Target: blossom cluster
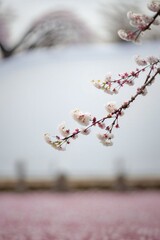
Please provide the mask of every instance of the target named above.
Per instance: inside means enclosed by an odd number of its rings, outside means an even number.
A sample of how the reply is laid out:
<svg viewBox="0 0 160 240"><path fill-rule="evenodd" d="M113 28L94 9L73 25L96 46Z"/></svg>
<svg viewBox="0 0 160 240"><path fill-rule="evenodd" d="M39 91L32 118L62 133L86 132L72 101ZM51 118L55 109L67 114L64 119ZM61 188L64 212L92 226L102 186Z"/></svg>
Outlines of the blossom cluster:
<svg viewBox="0 0 160 240"><path fill-rule="evenodd" d="M127 72L126 72L119 74L117 79L113 78L111 74L112 73L108 73L103 81L101 80L92 80L92 84L97 88L102 90L106 93L111 95L116 94L118 94L119 90L126 85L131 86L133 86L135 82L135 81L140 75L140 73L144 72L147 68L154 67L159 61L159 59L153 56L150 56L145 59L139 56L136 56L135 59L136 64L139 66L144 67L140 69L138 68L137 67L135 71Z"/></svg>
<svg viewBox="0 0 160 240"><path fill-rule="evenodd" d="M75 120L82 125L87 126L89 123L91 119L91 114L89 113L84 113L79 110L80 109L76 109L72 111L72 116L74 120Z"/></svg>
<svg viewBox="0 0 160 240"><path fill-rule="evenodd" d="M102 118L104 119L97 120L96 117L92 117L90 113L83 113L78 109L72 111L72 115L73 119L77 121L80 125L85 125L85 127L81 128L77 128L73 131L67 128L65 122L62 122L58 127L58 131L59 129L60 136L51 137L48 133L44 135L45 141L54 148L58 150L65 150L66 146L66 144L64 148L63 145L64 143L69 144L71 139L75 139L78 138L78 134L80 133L84 135L86 135L90 134L92 125L93 126L97 126L102 129L104 129L109 132L108 133L100 136L98 133L97 137L102 141L100 142L107 146L112 145L111 142L112 137L113 139L113 134L110 133L111 128L104 123L105 118L111 118L117 110L117 108L115 104L115 102L108 102L105 107L107 113L107 117ZM119 111L118 115L122 114L122 111Z"/></svg>
<svg viewBox="0 0 160 240"><path fill-rule="evenodd" d="M150 56L146 58L147 59L140 57L139 55L135 57L135 62L140 66L146 66L148 64L152 65L153 68L153 65L158 63L159 61L159 59L158 58L154 56Z"/></svg>
<svg viewBox="0 0 160 240"><path fill-rule="evenodd" d="M134 13L131 11L128 12L127 15L130 25L135 28L134 29L133 31L129 30L120 29L118 32L119 37L124 40L127 41L139 42L139 38L146 30L150 30L151 25L160 25L160 0L150 0L152 1L148 2L147 6L150 11L155 12L155 15L151 17L145 14L139 13ZM136 27L136 31L135 29Z"/></svg>

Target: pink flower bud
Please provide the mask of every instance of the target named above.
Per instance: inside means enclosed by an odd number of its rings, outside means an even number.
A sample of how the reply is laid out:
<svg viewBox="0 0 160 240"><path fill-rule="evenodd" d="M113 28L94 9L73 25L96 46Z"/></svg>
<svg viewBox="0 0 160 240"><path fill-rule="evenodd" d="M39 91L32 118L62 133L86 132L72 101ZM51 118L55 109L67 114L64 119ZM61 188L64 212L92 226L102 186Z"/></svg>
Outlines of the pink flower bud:
<svg viewBox="0 0 160 240"><path fill-rule="evenodd" d="M89 123L91 120L91 114L89 113L84 113L79 110L80 109L76 109L72 111L72 116L74 119L75 120L82 125L86 126L90 124Z"/></svg>

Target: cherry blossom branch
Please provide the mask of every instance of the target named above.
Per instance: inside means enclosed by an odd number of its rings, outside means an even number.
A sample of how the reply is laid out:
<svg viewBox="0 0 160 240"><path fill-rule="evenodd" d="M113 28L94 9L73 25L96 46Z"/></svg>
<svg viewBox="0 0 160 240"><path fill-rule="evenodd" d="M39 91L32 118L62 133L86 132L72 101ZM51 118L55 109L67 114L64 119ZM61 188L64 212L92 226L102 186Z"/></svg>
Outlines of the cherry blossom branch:
<svg viewBox="0 0 160 240"><path fill-rule="evenodd" d="M160 15L160 9L153 17L153 19L147 24L149 25L145 25L147 26L143 28L143 26L141 30L139 30L137 35L135 39L136 42L138 38L141 34L141 33L147 30L151 30L150 27L153 23L154 25L154 23L159 15ZM159 24L159 22L156 23Z"/></svg>
<svg viewBox="0 0 160 240"><path fill-rule="evenodd" d="M146 87L152 84L155 78L159 73L160 75L160 68L157 67L160 61L156 58L152 57L147 58L147 60L137 57L136 62L141 66L147 65L141 69L137 71L139 72L139 73L145 69L149 67L150 67L149 72L147 75L143 85L139 88L138 87L137 91L134 96L132 96L129 100L125 102L118 108L116 107L115 103L111 102L107 104L106 109L108 113L107 116L97 120L96 117L91 117L91 114L87 113L83 113L79 110L77 109L73 111L73 118L81 124L85 126L87 126L86 127L80 130L79 128L75 129L70 135L70 130L65 127L65 123L60 124L59 126L59 130L63 138L59 136L55 136L56 140L52 140L52 138L48 135L50 134L45 134L45 138L46 142L56 149L59 150L65 150L67 144L70 144L71 139L76 139L80 133L85 135L89 134L92 127L97 126L106 131L105 133L101 134L97 134L97 136L102 144L106 146L110 146L113 145L112 138L114 137L112 133L113 129L115 128L119 128L119 122L118 124L119 117L123 115L125 110L130 106L130 104L134 102L139 95L146 95L147 91ZM103 122L110 119L114 119L113 120L110 125L105 126L107 125ZM154 72L153 76L151 76L152 72ZM150 62L150 65L148 65L148 62ZM66 145L63 147L64 143ZM130 75L127 76L130 77Z"/></svg>
<svg viewBox="0 0 160 240"><path fill-rule="evenodd" d="M130 21L130 25L137 28L135 29L137 30L129 31L123 29L120 29L118 32L119 37L124 40L127 41L139 42L139 37L147 30L151 30L151 25L160 25L160 21L158 18L160 15L160 1L156 0L152 0L149 4L148 2L148 9L154 12L156 12L154 16L152 17L150 17L144 14L138 13L134 13L131 11L130 10L127 14L127 16Z"/></svg>
<svg viewBox="0 0 160 240"><path fill-rule="evenodd" d="M135 78L136 79L141 75L139 74L143 72L148 68L158 63L156 62L153 64L152 59L149 59L150 57L146 60L143 59L138 56L136 56L135 60L138 65L139 65L139 61L141 61L141 66L145 66L144 67L140 69L138 68L134 71L129 72L131 73L124 72L123 74L119 74L120 78L118 79L113 79L112 75L109 73L108 73L103 81L99 80L92 80L93 85L97 88L103 90L105 93L113 95L114 94L118 94L119 90L125 85L132 86L134 85ZM148 65L146 61L150 62L149 63ZM158 62L158 59L157 60Z"/></svg>

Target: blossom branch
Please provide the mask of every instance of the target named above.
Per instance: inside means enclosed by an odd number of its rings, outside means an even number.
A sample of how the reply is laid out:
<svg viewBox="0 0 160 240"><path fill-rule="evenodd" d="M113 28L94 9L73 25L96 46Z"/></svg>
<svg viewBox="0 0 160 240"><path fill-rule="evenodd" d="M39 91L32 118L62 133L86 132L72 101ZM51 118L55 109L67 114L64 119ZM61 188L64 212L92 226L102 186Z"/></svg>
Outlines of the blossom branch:
<svg viewBox="0 0 160 240"><path fill-rule="evenodd" d="M63 138L58 137L60 136L55 136L56 140L52 140L49 134L45 134L45 138L46 142L56 149L61 150L65 150L66 145L69 144L71 139L76 139L80 133L85 135L89 134L91 129L93 126L97 126L100 128L105 130L105 134L97 134L97 136L102 144L106 146L110 146L113 144L112 140L113 136L112 132L114 128L119 128L119 124L118 123L119 117L123 115L125 110L130 106L130 104L134 102L139 95L146 95L147 92L146 87L150 85L154 80L157 75L160 74L160 68L157 67L159 61L157 58L151 57L147 58L147 60L137 57L136 62L141 66L146 64L147 66L146 68L150 67L150 69L147 75L143 85L139 88L137 90L136 94L129 99L129 100L125 102L118 108L116 108L115 103L111 102L107 104L106 109L108 113L107 116L97 120L96 117L91 117L91 114L87 113L83 113L79 110L78 109L74 110L72 114L74 119L86 127L80 130L79 128L75 129L70 135L70 130L66 128L64 123L63 122L60 126L59 124L59 130ZM110 125L106 126L105 121L111 119L113 120ZM147 65L149 60L151 65ZM152 72L154 72L153 76L151 76ZM145 68L142 68L139 72L143 69ZM65 147L62 146L65 144Z"/></svg>
<svg viewBox="0 0 160 240"><path fill-rule="evenodd" d="M138 38L141 34L141 33L146 31L147 30L151 30L150 27L153 23L154 25L154 23L159 15L160 15L160 8L159 11L154 15L152 19L148 24L148 25L145 26L147 27L142 27L142 28L140 31L138 28L137 33L137 35L135 39L136 42ZM136 33L136 32L137 31L133 32Z"/></svg>
<svg viewBox="0 0 160 240"><path fill-rule="evenodd" d="M160 25L160 21L158 18L160 15L160 1L158 0L153 0L149 3L148 4L148 9L154 12L156 12L154 16L152 17L147 16L147 15L139 13L134 13L131 11L130 10L127 14L127 16L130 21L130 25L137 28L135 29L137 30L129 31L122 29L118 31L118 34L120 38L126 41L130 41L137 42L139 41L139 37L147 30L151 30L151 25Z"/></svg>
<svg viewBox="0 0 160 240"><path fill-rule="evenodd" d="M116 94L118 94L119 91L124 85L133 86L134 84L135 79L139 77L140 73L144 72L147 68L150 68L157 64L159 60L158 59L154 59L154 63L153 60L149 56L146 60L141 58L138 56L136 56L135 60L137 64L144 67L140 69L138 68L134 71L129 72L131 73L125 72L123 74L119 74L120 78L118 79L112 79L112 75L109 73L108 73L103 81L99 80L92 80L92 84L97 88L102 90L106 93L111 95ZM147 64L148 63L150 64Z"/></svg>

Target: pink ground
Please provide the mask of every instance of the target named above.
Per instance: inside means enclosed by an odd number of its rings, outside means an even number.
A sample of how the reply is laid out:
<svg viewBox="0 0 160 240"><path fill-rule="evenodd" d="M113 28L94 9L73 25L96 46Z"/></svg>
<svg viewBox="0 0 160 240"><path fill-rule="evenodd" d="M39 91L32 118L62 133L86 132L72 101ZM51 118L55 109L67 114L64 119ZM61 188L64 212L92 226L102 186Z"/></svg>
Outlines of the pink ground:
<svg viewBox="0 0 160 240"><path fill-rule="evenodd" d="M27 193L23 194L9 193L0 193L0 240L83 240L160 240L160 192L153 191L147 192L114 193L108 192L100 192L82 192L61 194L55 193Z"/></svg>

